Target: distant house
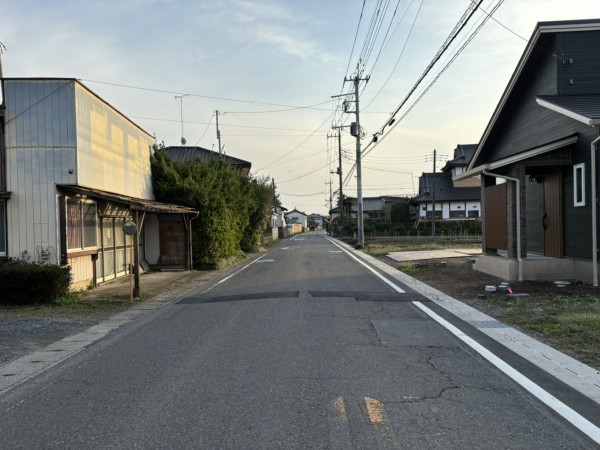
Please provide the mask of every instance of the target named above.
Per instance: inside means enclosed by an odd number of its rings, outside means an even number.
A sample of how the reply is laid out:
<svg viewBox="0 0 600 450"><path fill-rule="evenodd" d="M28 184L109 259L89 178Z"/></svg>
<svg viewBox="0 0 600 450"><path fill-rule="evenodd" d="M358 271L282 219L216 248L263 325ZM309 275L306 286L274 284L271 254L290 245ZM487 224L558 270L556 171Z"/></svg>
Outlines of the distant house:
<svg viewBox="0 0 600 450"><path fill-rule="evenodd" d="M190 222L199 213L193 209L154 201L150 167L150 155L154 138L76 79L20 78L3 78L2 83L3 103L0 113L0 257L52 264L70 265L72 270L72 288L83 288L125 275L132 265L137 266L136 276L143 267L165 265L191 269L191 243ZM134 264L131 259L132 240L124 234L123 223L133 220L137 226Z"/></svg>
<svg viewBox="0 0 600 450"><path fill-rule="evenodd" d="M459 145L454 149L454 158L446 163L441 172L431 173L423 173L419 180L419 194L410 201L417 209L417 216L420 221L433 218L441 220L454 220L477 219L481 214L481 193L478 178L470 177L455 182L452 178L465 172L477 148L477 144Z"/></svg>
<svg viewBox="0 0 600 450"><path fill-rule="evenodd" d="M363 197L363 215L365 220L387 222L385 223L390 223L392 217L391 212L394 204L402 203L407 204L410 202L410 198L406 197L383 195L385 196L367 197ZM340 215L339 207L330 209L330 214L332 221L335 221ZM353 219L356 219L357 215L357 207L356 203L352 203L351 214Z"/></svg>
<svg viewBox="0 0 600 450"><path fill-rule="evenodd" d="M598 264L597 159L600 120L600 19L547 22L538 23L529 42L483 134L481 141L467 172L457 176L458 180L475 175L480 176L483 214L483 254L477 261L474 268L511 280L523 279L542 280L574 279L598 284Z"/></svg>
<svg viewBox="0 0 600 450"><path fill-rule="evenodd" d="M166 153L172 160L184 163L197 159L207 162L213 159L221 159L228 164L238 169L242 175L246 176L249 174L251 167L251 163L247 161L227 155L216 152L202 147L194 146L170 146L165 148Z"/></svg>
<svg viewBox="0 0 600 450"><path fill-rule="evenodd" d="M315 224L317 229L323 229L325 226L325 217L319 214L313 213L308 215L308 224L314 223Z"/></svg>
<svg viewBox="0 0 600 450"><path fill-rule="evenodd" d="M287 225L299 224L303 229L308 229L308 216L307 214L296 209L295 209L285 214L286 222L287 220Z"/></svg>
<svg viewBox="0 0 600 450"><path fill-rule="evenodd" d="M286 208L278 206L279 207L276 207L272 208L273 214L277 215L276 216L276 220L275 227L279 228L286 227L287 224L285 214Z"/></svg>

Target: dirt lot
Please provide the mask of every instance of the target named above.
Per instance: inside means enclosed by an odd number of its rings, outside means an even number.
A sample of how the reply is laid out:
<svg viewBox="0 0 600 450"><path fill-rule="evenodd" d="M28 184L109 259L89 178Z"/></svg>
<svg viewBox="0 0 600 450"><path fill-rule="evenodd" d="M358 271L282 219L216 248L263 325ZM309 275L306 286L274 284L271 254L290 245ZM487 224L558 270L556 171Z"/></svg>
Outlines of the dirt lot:
<svg viewBox="0 0 600 450"><path fill-rule="evenodd" d="M387 257L387 262L400 268L415 278L455 298L466 302L475 307L489 302L482 301L478 298L480 294L485 294L485 287L489 285L497 286L505 280L474 270L471 258L467 257L410 262L408 267L401 267L402 263L393 262ZM573 284L558 288L554 283L546 282L539 282L525 281L523 282L513 282L509 285L514 293L527 293L530 300L540 301L551 300L557 296L574 297L579 296L600 295L600 288L582 284ZM489 296L495 299L499 296Z"/></svg>
<svg viewBox="0 0 600 450"><path fill-rule="evenodd" d="M509 297L505 291L498 291L493 294L486 293L486 286L497 286L504 280L472 269L471 257L467 257L399 263L386 257L378 257L387 263L458 300L462 301L483 312L515 327L595 368L600 369L600 288L579 283L560 287L550 282L516 282L508 284L515 294L527 294L527 296Z"/></svg>

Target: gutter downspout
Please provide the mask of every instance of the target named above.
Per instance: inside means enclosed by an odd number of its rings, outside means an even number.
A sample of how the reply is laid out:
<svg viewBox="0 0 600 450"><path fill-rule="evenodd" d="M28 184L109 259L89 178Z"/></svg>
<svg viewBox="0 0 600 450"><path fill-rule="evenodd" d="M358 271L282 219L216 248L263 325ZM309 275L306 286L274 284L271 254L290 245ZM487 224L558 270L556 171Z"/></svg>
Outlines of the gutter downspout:
<svg viewBox="0 0 600 450"><path fill-rule="evenodd" d="M516 232L517 236L517 251L518 273L518 281L523 281L523 267L521 253L521 221L520 180L509 176L492 173L485 170L481 172L483 175L490 176L496 178L500 178L511 181L515 182L516 186L516 215L517 227Z"/></svg>
<svg viewBox="0 0 600 450"><path fill-rule="evenodd" d="M597 192L596 169L596 145L600 140L600 135L591 144L591 169L592 195L591 193L592 201L592 260L593 282L594 287L598 287L598 258L597 251L598 247L597 238L597 198L596 190Z"/></svg>

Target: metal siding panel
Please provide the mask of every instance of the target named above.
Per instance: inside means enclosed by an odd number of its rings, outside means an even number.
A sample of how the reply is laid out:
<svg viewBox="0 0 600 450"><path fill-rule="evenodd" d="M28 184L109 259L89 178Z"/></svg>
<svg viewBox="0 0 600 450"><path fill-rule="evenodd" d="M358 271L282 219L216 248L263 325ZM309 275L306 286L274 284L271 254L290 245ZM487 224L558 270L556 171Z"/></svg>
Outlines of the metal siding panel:
<svg viewBox="0 0 600 450"><path fill-rule="evenodd" d="M32 108L34 108L35 100L31 98L31 83L27 83L24 87L23 92L23 96L22 100L23 104L23 110L21 114L23 130L22 133L22 140L19 146L26 147L31 147L32 143L31 138L31 130Z"/></svg>
<svg viewBox="0 0 600 450"><path fill-rule="evenodd" d="M59 105L69 105L69 90L64 81L48 80L17 80L9 83L6 97L8 110L19 115L17 119L22 118L23 122L16 120L7 127L15 138L9 141L13 146L7 149L10 178L10 188L14 197L10 200L11 256L18 257L24 249L31 254L33 260L37 259L37 248L58 247L56 215L55 183L62 181L64 171L61 162L65 153L74 153L75 149L71 149L58 146L63 138L55 130L66 129L62 124L66 119Z"/></svg>
<svg viewBox="0 0 600 450"><path fill-rule="evenodd" d="M153 199L148 148L153 140L109 106L83 88L77 87L77 129L80 183L85 186L140 198Z"/></svg>
<svg viewBox="0 0 600 450"><path fill-rule="evenodd" d="M564 64L562 60L557 60L558 72L558 94L563 95L592 94L600 94L600 81L597 75L600 71L600 33L592 31L583 31L585 32L561 33L557 35L557 40L556 55L565 55ZM573 80L573 84L570 84L570 80Z"/></svg>
<svg viewBox="0 0 600 450"><path fill-rule="evenodd" d="M574 165L580 162L586 163L585 170L586 184L585 188L586 202L586 206L580 207L574 207L573 179L572 166L565 170L563 203L564 213L564 253L566 257L592 260L592 255L591 238L592 234L591 227L591 197L590 164L589 159L586 161L574 161Z"/></svg>
<svg viewBox="0 0 600 450"><path fill-rule="evenodd" d="M543 230L542 226L543 206L543 194L542 185L538 183L528 183L525 185L526 195L526 227L527 251L539 254L543 254Z"/></svg>

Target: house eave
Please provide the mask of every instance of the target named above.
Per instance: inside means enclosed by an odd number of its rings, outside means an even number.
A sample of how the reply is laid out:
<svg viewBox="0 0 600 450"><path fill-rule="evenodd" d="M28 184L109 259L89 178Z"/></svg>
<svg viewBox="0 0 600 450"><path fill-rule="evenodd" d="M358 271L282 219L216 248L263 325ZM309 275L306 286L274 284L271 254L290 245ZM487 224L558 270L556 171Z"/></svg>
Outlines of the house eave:
<svg viewBox="0 0 600 450"><path fill-rule="evenodd" d="M458 181L482 174L485 171L493 170L513 164L566 146L577 143L578 138L577 134L549 143L543 145L518 154L489 163L478 166L460 174L452 178L454 181Z"/></svg>
<svg viewBox="0 0 600 450"><path fill-rule="evenodd" d="M467 179L476 176L480 175L484 170L488 170L489 168L489 164L485 164L481 165L461 173L453 177L452 178L453 181L459 181Z"/></svg>
<svg viewBox="0 0 600 450"><path fill-rule="evenodd" d="M600 126L600 119L590 118L570 110L547 101L536 96L536 102L541 106L561 114L565 116L576 120L590 126Z"/></svg>

